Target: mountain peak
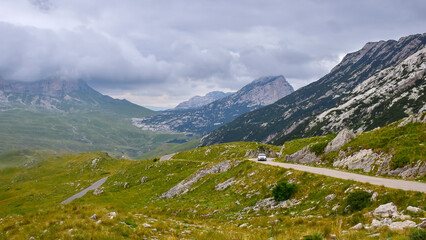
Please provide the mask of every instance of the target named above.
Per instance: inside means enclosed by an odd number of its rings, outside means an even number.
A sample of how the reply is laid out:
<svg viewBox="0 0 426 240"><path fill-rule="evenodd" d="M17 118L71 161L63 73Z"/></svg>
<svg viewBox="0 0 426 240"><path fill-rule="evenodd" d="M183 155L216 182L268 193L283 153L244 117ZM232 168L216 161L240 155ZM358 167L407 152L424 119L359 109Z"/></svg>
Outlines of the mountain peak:
<svg viewBox="0 0 426 240"><path fill-rule="evenodd" d="M183 102L177 105L174 109L175 110L189 109L198 108L208 104L217 100L223 98L232 94L233 93L227 93L219 91L208 92L205 96L195 96L186 101Z"/></svg>

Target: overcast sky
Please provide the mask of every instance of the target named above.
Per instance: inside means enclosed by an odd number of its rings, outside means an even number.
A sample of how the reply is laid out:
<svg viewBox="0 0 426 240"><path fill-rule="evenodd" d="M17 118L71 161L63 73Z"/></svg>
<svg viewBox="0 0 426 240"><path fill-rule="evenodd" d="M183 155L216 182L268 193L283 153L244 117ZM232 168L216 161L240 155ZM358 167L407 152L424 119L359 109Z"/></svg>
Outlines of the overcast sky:
<svg viewBox="0 0 426 240"><path fill-rule="evenodd" d="M68 78L84 78L94 89L117 98L125 98L140 105L161 107L172 106L195 95L202 95L214 90L235 91L258 77L283 74L294 87L298 88L318 79L330 71L346 53L360 49L366 42L393 39L412 34L426 32L426 1L422 0L308 0L304 1L266 0L68 0L0 0L0 76L6 80L33 81L55 75L62 75Z"/></svg>

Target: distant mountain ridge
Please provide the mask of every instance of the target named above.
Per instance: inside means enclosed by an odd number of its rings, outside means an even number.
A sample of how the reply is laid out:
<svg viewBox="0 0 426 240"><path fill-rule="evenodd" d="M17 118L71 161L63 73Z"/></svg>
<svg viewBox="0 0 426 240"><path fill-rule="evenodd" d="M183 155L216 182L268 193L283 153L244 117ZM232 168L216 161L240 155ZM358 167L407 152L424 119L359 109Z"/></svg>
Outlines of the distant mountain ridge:
<svg viewBox="0 0 426 240"><path fill-rule="evenodd" d="M283 76L269 76L260 78L245 86L235 93L231 95L196 109L165 111L158 115L151 117L140 119L134 124L143 129L157 131L166 131L189 132L204 134L220 126L233 120L242 114L270 104L294 91L293 87L289 84Z"/></svg>
<svg viewBox="0 0 426 240"><path fill-rule="evenodd" d="M186 101L183 102L177 105L173 110L178 110L187 109L198 108L225 97L229 96L230 95L234 93L232 92L227 92L227 93L219 91L208 92L205 96L195 96Z"/></svg>
<svg viewBox="0 0 426 240"><path fill-rule="evenodd" d="M6 110L9 109L33 109L62 112L100 111L122 115L128 117L142 117L157 114L153 111L129 102L125 100L114 99L106 95L100 93L93 89L83 80L63 80L58 78L56 79L50 79L32 82L21 82L0 80L0 109Z"/></svg>
<svg viewBox="0 0 426 240"><path fill-rule="evenodd" d="M346 126L361 127L360 123L352 125L344 121L339 126L333 129L326 129L323 124L328 123L312 123L318 115L341 104L355 88L375 74L389 67L395 66L426 46L426 33L403 37L397 41L393 40L367 43L361 50L346 55L343 60L326 75L317 81L310 84L279 100L275 103L254 111L242 115L233 121L206 135L201 141L201 145L209 145L219 143L237 141L258 141L276 144L281 144L286 141L296 138L324 135L330 131L334 132ZM398 111L398 117L389 117L391 113L377 108L375 126L381 126L389 123L390 119L394 121L406 117L407 113ZM373 106L376 102L366 103L356 111ZM424 76L418 81L413 81L418 88ZM379 119L385 116L390 118L380 123ZM359 112L347 112L347 114L356 116ZM420 102L413 104L419 106ZM353 117L351 121L357 121ZM364 121L361 117L358 121ZM377 86L383 85L379 82ZM374 91L372 87L369 91Z"/></svg>

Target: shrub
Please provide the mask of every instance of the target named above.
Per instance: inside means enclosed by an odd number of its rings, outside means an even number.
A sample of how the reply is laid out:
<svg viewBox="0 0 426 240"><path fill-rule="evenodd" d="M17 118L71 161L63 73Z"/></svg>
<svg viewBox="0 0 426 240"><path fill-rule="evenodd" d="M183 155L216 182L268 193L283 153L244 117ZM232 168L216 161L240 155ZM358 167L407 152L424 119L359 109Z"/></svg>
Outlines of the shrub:
<svg viewBox="0 0 426 240"><path fill-rule="evenodd" d="M413 229L409 235L409 239L412 240L422 240L426 239L426 231L422 229L418 228L414 228L416 229Z"/></svg>
<svg viewBox="0 0 426 240"><path fill-rule="evenodd" d="M399 154L398 154L394 156L391 161L390 164L392 170L403 167L409 164L410 164L410 160L408 156Z"/></svg>
<svg viewBox="0 0 426 240"><path fill-rule="evenodd" d="M153 162L157 162L159 159L160 158L155 158L154 157Z"/></svg>
<svg viewBox="0 0 426 240"><path fill-rule="evenodd" d="M314 153L318 156L322 154L323 154L325 149L328 144L328 142L320 142L315 144L314 144L310 146L309 150Z"/></svg>
<svg viewBox="0 0 426 240"><path fill-rule="evenodd" d="M303 240L322 240L323 238L323 233L316 233L318 234L306 235L308 236L303 236Z"/></svg>
<svg viewBox="0 0 426 240"><path fill-rule="evenodd" d="M346 200L346 205L350 205L350 209L352 212L357 211L359 211L365 208L371 204L371 201L370 201L372 194L365 191L356 191L349 194Z"/></svg>
<svg viewBox="0 0 426 240"><path fill-rule="evenodd" d="M296 184L290 183L285 182L287 181L282 180L281 181L277 183L277 184L272 190L272 194L275 200L278 201L282 201L290 199L293 194L295 193L296 189Z"/></svg>

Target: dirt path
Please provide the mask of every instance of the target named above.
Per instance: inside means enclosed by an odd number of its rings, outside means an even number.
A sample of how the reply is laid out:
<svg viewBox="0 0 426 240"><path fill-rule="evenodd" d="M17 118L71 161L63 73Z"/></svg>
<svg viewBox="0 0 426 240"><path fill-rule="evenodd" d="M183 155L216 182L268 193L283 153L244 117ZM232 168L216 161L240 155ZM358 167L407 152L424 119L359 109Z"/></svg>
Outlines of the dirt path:
<svg viewBox="0 0 426 240"><path fill-rule="evenodd" d="M426 183L422 183L418 182L393 179L389 179L369 176L330 169L314 167L296 164L283 163L279 162L275 162L271 159L268 159L268 161L257 161L257 159L251 159L249 160L269 165L282 167L285 168L308 172L316 174L328 176L342 179L358 181L358 182L369 183L375 185L382 185L389 188L399 189L403 190L412 191L417 191L421 192L426 193Z"/></svg>
<svg viewBox="0 0 426 240"><path fill-rule="evenodd" d="M87 188L76 194L67 199L60 203L63 204L69 203L71 202L75 199L79 198L85 195L88 191L97 189L99 187L106 181L108 177L106 177L97 181Z"/></svg>

